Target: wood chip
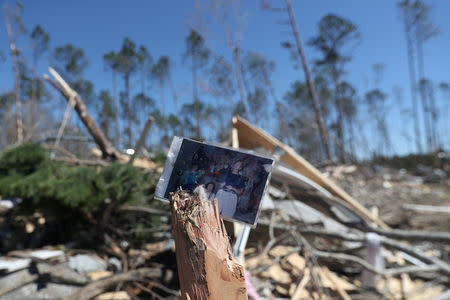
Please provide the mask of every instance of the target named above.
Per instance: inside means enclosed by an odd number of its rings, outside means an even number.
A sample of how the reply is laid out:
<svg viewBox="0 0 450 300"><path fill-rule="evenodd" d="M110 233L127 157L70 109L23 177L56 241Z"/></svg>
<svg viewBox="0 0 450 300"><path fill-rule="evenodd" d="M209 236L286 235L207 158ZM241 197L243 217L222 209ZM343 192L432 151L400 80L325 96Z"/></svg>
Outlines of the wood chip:
<svg viewBox="0 0 450 300"><path fill-rule="evenodd" d="M286 260L290 265L296 269L301 270L302 270L305 268L306 264L306 262L304 258L302 257L297 253L293 253L287 257Z"/></svg>
<svg viewBox="0 0 450 300"><path fill-rule="evenodd" d="M334 289L335 285L338 285L341 289L346 291L357 290L357 287L344 279L340 277L335 273L329 270L328 268L324 267L320 267L320 271L319 274L325 274L328 276L322 276L322 282L323 286L327 288Z"/></svg>
<svg viewBox="0 0 450 300"><path fill-rule="evenodd" d="M309 296L309 294L306 290L305 288L311 277L310 272L310 270L306 268L304 273L303 277L297 287L294 291L291 299L294 300L307 299L307 296Z"/></svg>
<svg viewBox="0 0 450 300"><path fill-rule="evenodd" d="M285 255L294 248L291 246L278 245L274 247L269 251L269 255L273 257L280 257Z"/></svg>
<svg viewBox="0 0 450 300"><path fill-rule="evenodd" d="M245 263L246 270L247 269L253 269L260 266L265 265L271 264L272 263L272 259L271 259L266 255L262 256L260 255L249 258L246 258Z"/></svg>
<svg viewBox="0 0 450 300"><path fill-rule="evenodd" d="M96 300L131 300L131 297L124 291L120 291L116 292L110 292L101 294L94 298Z"/></svg>
<svg viewBox="0 0 450 300"><path fill-rule="evenodd" d="M275 264L270 267L265 271L261 273L261 277L268 278L269 278L279 283L284 284L290 284L292 281L291 275L287 272L282 269L279 264Z"/></svg>
<svg viewBox="0 0 450 300"><path fill-rule="evenodd" d="M86 273L86 276L92 281L94 281L102 279L113 275L113 272L105 270L98 270L94 271Z"/></svg>
<svg viewBox="0 0 450 300"><path fill-rule="evenodd" d="M289 294L289 292L286 288L279 285L278 284L275 288L276 291L280 294L284 296L288 296Z"/></svg>

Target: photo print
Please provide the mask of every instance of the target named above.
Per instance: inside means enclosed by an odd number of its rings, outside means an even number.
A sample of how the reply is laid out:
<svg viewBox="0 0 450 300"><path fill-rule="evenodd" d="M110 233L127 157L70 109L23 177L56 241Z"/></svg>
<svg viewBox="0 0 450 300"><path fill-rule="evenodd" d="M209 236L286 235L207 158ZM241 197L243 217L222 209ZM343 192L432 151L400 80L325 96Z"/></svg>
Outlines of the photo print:
<svg viewBox="0 0 450 300"><path fill-rule="evenodd" d="M158 184L155 196L160 199L169 200L170 194L179 188L191 192L201 184L204 188L209 201L217 199L220 213L224 218L241 222L251 225L255 225L260 208L262 199L274 162L271 158L199 142L184 138L175 137L169 152L164 171Z"/></svg>

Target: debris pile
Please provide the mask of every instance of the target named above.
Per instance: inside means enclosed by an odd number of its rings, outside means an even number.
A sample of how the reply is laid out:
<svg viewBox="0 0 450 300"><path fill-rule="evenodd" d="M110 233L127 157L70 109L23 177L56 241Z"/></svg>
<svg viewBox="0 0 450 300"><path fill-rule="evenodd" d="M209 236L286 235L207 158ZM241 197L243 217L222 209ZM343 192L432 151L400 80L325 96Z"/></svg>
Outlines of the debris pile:
<svg viewBox="0 0 450 300"><path fill-rule="evenodd" d="M169 268L170 264L164 265L147 260L152 256L160 255L167 251L173 252L173 249L167 249L160 243L148 245L141 250L130 250L127 255L127 260L133 266L133 270L125 271L121 261L115 256L97 255L91 251L83 250L74 250L44 249L32 251L19 250L13 251L0 258L0 267L2 274L0 281L0 299L68 299L100 299L104 300L119 299L129 300L135 297L144 298L149 294L154 296L159 295L166 297L178 297L178 291L168 287L178 284L173 271ZM118 287L121 291L113 292ZM160 250L155 250L158 244Z"/></svg>
<svg viewBox="0 0 450 300"><path fill-rule="evenodd" d="M258 151L275 152L279 154L279 162L275 167L263 206L263 210L257 227L250 235L245 254L245 266L252 276L252 284L262 298L278 297L296 299L431 299L445 293L450 283L450 268L448 256L450 237L448 230L449 215L445 209L450 204L449 189L443 185L432 190L436 203L441 205L442 221L434 226L444 231L418 231L409 226L415 222L401 224L392 222L398 218L403 218L409 211L403 208L405 203L431 203L423 196L432 192L429 186L411 180L412 176L403 173L395 177L392 170L370 170L352 165L346 166L327 167L322 174L306 162L291 154L291 149L264 132L241 119L235 117L233 124L238 130L237 143L248 145L253 143L252 148ZM335 186L331 180L339 182L366 206L355 205L356 200ZM390 229L394 226L401 229Z"/></svg>
<svg viewBox="0 0 450 300"><path fill-rule="evenodd" d="M245 248L244 255L235 255L245 266L245 280L249 297L257 299L448 299L450 283L450 248L449 217L450 195L448 173L421 168L412 176L407 171L351 165L327 167L319 171L289 147L239 117L234 117L232 126L232 146L273 156L276 160L270 184L264 196L262 210L257 227L251 230L247 241L244 226L225 222L228 234L239 241L238 249ZM99 204L95 216L88 212L85 216L97 235L89 237L97 244L88 250L76 249L80 244L72 243L35 250L17 250L4 253L0 260L0 299L180 299L177 265L170 216L170 209L167 204L149 205L148 199L131 205L124 199L114 199L115 195L125 195L123 190L114 190L94 184L90 187L103 191L109 201L93 201ZM161 169L150 160L128 156L118 152L100 131L80 98L53 69L54 80L46 78L69 102L75 101L74 107L96 142L99 150L94 150L92 160L81 160L68 154L51 158L70 164L106 167L105 178L125 178L119 175L120 167L110 166L113 160L156 173ZM0 201L1 238L5 241L12 230L3 228L20 205L21 199L10 198ZM13 222L22 222L25 228L24 239L39 226L49 223L44 214L36 213L27 219L16 215ZM24 189L29 195L36 193L31 169L9 175L26 177ZM91 182L99 182L102 171L92 174L85 170L91 176L79 176ZM141 243L130 243L126 238L139 231ZM47 179L58 175L48 171L40 174ZM64 149L54 147L46 149L64 154ZM10 180L11 192L21 186ZM143 218L157 222L140 223ZM126 183L114 183L116 188ZM125 219L122 214L132 215Z"/></svg>

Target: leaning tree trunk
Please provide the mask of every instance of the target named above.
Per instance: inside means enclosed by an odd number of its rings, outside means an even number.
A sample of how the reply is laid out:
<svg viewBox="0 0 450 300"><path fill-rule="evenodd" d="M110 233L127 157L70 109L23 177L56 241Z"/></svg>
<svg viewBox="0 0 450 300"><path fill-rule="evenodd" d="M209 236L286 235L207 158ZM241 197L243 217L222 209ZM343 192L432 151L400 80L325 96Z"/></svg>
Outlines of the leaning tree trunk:
<svg viewBox="0 0 450 300"><path fill-rule="evenodd" d="M297 24L296 23L295 17L291 2L290 0L286 0L287 7L291 25L296 41L299 54L300 54L304 71L309 89L309 92L312 100L317 122L322 143L325 149L328 161L332 161L331 157L331 153L329 144L329 140L328 131L325 124L320 108L319 102L315 88L314 82L313 82L308 65L304 51L303 46Z"/></svg>
<svg viewBox="0 0 450 300"><path fill-rule="evenodd" d="M176 252L182 299L247 299L247 294L243 267L239 264L233 256L224 224L220 217L216 200L212 203L201 194L194 196L190 195L183 191L179 191L171 195L172 223L176 248Z"/></svg>
<svg viewBox="0 0 450 300"><path fill-rule="evenodd" d="M114 159L118 157L119 155L118 151L117 151L99 127L88 110L81 98L62 78L53 68L49 68L49 71L56 80L56 81L53 80L46 75L44 77L50 84L62 94L69 103L73 100L75 103L74 107L83 123L84 124L96 143L99 147L104 157L108 157Z"/></svg>

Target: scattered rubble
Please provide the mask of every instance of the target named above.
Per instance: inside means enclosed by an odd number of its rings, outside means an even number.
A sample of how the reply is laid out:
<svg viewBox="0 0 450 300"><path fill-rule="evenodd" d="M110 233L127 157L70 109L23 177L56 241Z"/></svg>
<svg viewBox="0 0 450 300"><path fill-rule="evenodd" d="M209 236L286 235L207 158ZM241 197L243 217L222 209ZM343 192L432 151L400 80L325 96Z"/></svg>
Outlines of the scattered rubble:
<svg viewBox="0 0 450 300"><path fill-rule="evenodd" d="M450 236L449 231L450 182L447 171L437 168L419 167L413 175L403 169L396 170L378 166L370 167L359 165L328 166L320 170L316 169L293 150L265 132L236 116L233 120L232 145L275 156L277 162L264 201L258 226L250 232L244 257L238 257L246 266L245 278L249 296L254 299L445 299L450 285ZM33 251L22 250L5 253L0 258L0 299L179 299L180 295L174 247L168 205L161 209L135 206L114 207L117 211L162 217L163 223L153 228L146 228L147 232L158 232L158 239L134 249L125 239L117 240L106 234L95 250L79 250L67 245ZM67 163L105 166L113 159L149 170L160 169L152 162L145 159L131 158L118 152L98 129L79 96L52 70L55 80L45 78L69 100L72 94L76 95L76 109L79 114L85 113L83 121L94 138L100 150L93 150L94 161L82 161L72 157L65 157ZM5 199L0 202L0 217L15 209L19 201ZM229 235L239 239L240 224L228 225ZM127 231L109 224L108 230L122 237L126 237ZM36 215L37 224L45 225L45 217Z"/></svg>

